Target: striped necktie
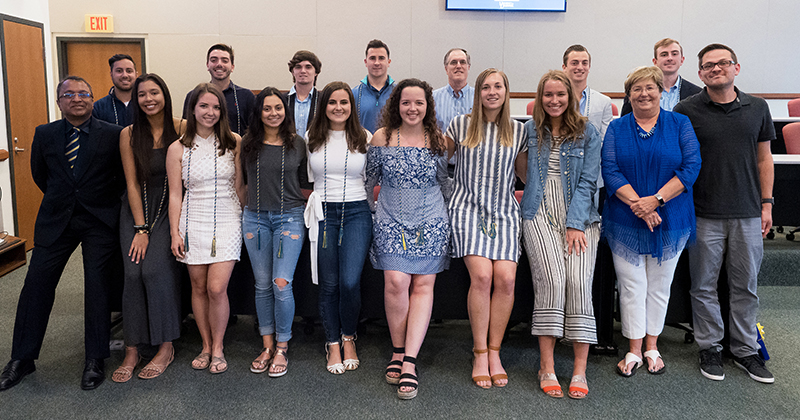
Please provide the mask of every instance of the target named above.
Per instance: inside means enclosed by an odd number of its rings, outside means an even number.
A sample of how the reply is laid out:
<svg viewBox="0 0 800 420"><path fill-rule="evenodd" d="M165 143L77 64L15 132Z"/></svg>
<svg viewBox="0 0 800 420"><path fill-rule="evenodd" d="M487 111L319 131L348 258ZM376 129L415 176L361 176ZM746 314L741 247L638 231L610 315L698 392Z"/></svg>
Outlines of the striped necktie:
<svg viewBox="0 0 800 420"><path fill-rule="evenodd" d="M67 145L65 154L69 163L70 168L74 170L74 166L78 153L80 146L80 129L74 126L69 135L69 140Z"/></svg>

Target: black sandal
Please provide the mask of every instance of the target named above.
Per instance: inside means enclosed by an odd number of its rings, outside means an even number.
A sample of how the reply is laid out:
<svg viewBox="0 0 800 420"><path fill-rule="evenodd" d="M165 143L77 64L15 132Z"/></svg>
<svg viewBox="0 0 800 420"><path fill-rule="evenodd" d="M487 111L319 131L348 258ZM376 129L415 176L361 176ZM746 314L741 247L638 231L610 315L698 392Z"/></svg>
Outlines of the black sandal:
<svg viewBox="0 0 800 420"><path fill-rule="evenodd" d="M403 362L399 360L392 360L388 365L385 372L385 378L387 383L391 385L397 385L400 381L400 377L389 376L389 373L396 373L400 374ZM405 354L405 347L393 347L393 353L400 354ZM394 366L400 366L398 367L392 367Z"/></svg>
<svg viewBox="0 0 800 420"><path fill-rule="evenodd" d="M412 399L416 397L418 392L418 380L417 371L415 365L415 374L407 373L401 374L400 379L398 390L398 397L403 400L407 400ZM403 361L405 363L407 362L416 365L416 357L404 356ZM414 388L410 391L404 392L399 389L403 387ZM410 379L416 381L416 382L405 381L402 379Z"/></svg>

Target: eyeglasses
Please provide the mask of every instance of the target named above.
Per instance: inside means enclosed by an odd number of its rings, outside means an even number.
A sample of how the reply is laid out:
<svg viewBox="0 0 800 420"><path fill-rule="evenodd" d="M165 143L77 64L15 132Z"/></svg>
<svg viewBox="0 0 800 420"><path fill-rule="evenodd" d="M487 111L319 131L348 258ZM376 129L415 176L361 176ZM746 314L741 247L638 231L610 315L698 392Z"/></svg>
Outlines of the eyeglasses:
<svg viewBox="0 0 800 420"><path fill-rule="evenodd" d="M736 64L734 61L730 60L725 60L715 63L706 63L700 66L700 68L704 71L709 71L713 70L718 65L720 69L724 70L731 66L732 65Z"/></svg>
<svg viewBox="0 0 800 420"><path fill-rule="evenodd" d="M465 66L469 64L468 63L467 61L462 59L463 60L452 60L448 63L449 65L454 67L457 65Z"/></svg>
<svg viewBox="0 0 800 420"><path fill-rule="evenodd" d="M59 98L73 99L73 98L77 97L81 99L88 99L93 97L94 96L90 93L86 92L81 92L75 93L71 92L67 92L59 96Z"/></svg>

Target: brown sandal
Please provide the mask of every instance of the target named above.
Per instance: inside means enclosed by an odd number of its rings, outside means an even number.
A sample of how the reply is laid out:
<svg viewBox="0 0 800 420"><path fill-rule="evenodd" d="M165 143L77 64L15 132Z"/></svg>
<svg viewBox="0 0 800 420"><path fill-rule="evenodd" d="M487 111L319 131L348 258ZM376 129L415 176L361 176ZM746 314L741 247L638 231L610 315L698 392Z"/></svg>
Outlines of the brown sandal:
<svg viewBox="0 0 800 420"><path fill-rule="evenodd" d="M484 389L488 389L492 387L491 383L487 386L482 386L477 383L482 382L491 382L492 378L487 375L479 375L477 376L473 376L472 379L476 386L478 386ZM475 355L488 353L489 349L481 349L481 350L472 348ZM474 367L475 361L477 358L477 356L474 356L473 361L473 369Z"/></svg>
<svg viewBox="0 0 800 420"><path fill-rule="evenodd" d="M209 368L209 372L213 374L220 374L226 372L228 369L228 364L224 356L219 357L212 357L212 361Z"/></svg>
<svg viewBox="0 0 800 420"><path fill-rule="evenodd" d="M211 359L211 354L209 353L203 352L196 356L191 363L192 368L196 370L204 370L210 367Z"/></svg>
<svg viewBox="0 0 800 420"><path fill-rule="evenodd" d="M490 378L492 382L493 386L501 388L506 386L508 383L508 377L507 373L501 373L499 374L491 375ZM500 347L496 347L488 346L488 350L500 352ZM505 379L507 383L498 383L498 381L502 380Z"/></svg>
<svg viewBox="0 0 800 420"><path fill-rule="evenodd" d="M129 381L133 376L133 372L136 367L142 360L141 356L139 355L136 363L132 366L128 366L122 365L117 368L112 374L112 381L119 383L125 383ZM126 346L126 353L128 348L137 348L134 346Z"/></svg>

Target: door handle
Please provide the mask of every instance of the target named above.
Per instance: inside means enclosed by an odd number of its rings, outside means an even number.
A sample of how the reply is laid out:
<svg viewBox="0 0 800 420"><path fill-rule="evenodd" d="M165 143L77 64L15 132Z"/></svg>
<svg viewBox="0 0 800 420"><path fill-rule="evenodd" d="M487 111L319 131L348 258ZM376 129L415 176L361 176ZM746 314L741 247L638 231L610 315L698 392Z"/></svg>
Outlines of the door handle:
<svg viewBox="0 0 800 420"><path fill-rule="evenodd" d="M25 152L25 149L24 148L14 147L14 152L16 153Z"/></svg>

